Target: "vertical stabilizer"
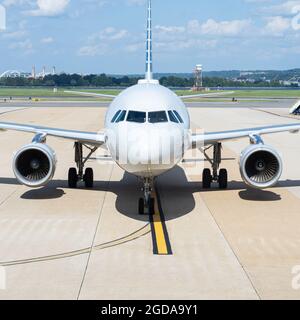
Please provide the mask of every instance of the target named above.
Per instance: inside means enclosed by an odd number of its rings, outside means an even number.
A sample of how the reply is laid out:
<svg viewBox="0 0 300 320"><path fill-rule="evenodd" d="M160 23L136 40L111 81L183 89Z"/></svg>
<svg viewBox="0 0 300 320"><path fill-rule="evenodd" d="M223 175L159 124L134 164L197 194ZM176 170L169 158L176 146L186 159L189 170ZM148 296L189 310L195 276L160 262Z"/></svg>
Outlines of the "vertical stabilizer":
<svg viewBox="0 0 300 320"><path fill-rule="evenodd" d="M152 54L152 5L151 0L148 0L148 7L147 26L147 35L146 54L146 80L150 81L153 79Z"/></svg>
<svg viewBox="0 0 300 320"><path fill-rule="evenodd" d="M148 4L147 25L147 33L146 54L146 68L145 79L141 80L139 80L139 84L159 84L159 81L153 79L153 70L152 49L152 4L151 0L148 0Z"/></svg>

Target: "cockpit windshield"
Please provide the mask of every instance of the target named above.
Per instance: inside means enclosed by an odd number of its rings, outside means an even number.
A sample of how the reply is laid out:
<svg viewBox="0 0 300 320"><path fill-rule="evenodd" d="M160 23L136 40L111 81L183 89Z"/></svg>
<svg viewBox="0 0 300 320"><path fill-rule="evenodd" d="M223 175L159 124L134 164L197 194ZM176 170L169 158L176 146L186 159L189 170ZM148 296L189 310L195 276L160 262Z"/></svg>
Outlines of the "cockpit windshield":
<svg viewBox="0 0 300 320"><path fill-rule="evenodd" d="M183 119L182 118L177 111L173 110L165 111L155 111L151 112L133 111L128 111L128 115L126 110L119 110L113 117L111 122L113 123L117 123L125 121L126 118L127 122L140 123L144 123L148 122L152 124L172 122L175 123L183 123Z"/></svg>
<svg viewBox="0 0 300 320"><path fill-rule="evenodd" d="M146 121L146 112L130 111L128 112L127 121L130 122L141 123L145 123Z"/></svg>
<svg viewBox="0 0 300 320"><path fill-rule="evenodd" d="M173 111L176 116L180 122L180 123L184 123L183 119L182 118L176 110Z"/></svg>
<svg viewBox="0 0 300 320"><path fill-rule="evenodd" d="M115 117L113 117L111 122L114 123L117 119L122 111L120 110L113 116Z"/></svg>
<svg viewBox="0 0 300 320"><path fill-rule="evenodd" d="M121 122L125 120L126 112L124 109L117 118L116 123L117 123Z"/></svg>
<svg viewBox="0 0 300 320"><path fill-rule="evenodd" d="M175 123L179 123L179 121L176 117L174 113L172 111L168 111L169 118L171 122Z"/></svg>
<svg viewBox="0 0 300 320"><path fill-rule="evenodd" d="M157 123L163 123L168 122L168 119L165 111L160 111L158 112L149 112L148 117L149 124L150 123L154 124Z"/></svg>

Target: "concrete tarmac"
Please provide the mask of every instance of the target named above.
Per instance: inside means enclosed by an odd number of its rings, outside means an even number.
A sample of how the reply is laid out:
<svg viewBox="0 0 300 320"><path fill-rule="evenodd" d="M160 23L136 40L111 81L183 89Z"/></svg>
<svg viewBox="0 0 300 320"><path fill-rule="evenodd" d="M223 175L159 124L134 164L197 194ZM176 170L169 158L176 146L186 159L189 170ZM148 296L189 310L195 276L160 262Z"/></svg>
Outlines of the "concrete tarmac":
<svg viewBox="0 0 300 320"><path fill-rule="evenodd" d="M186 104L188 107L203 108L211 107L216 108L233 108L237 109L242 108L261 108L259 107L268 108L282 109L285 108L291 108L298 99L290 99L292 98L284 99L262 99L256 98L245 100L247 99L240 99L236 102L232 102L229 98L212 98L202 101L198 99L198 101L193 100L186 100ZM23 107L38 108L42 107L45 108L55 107L59 108L76 107L82 108L83 107L106 108L109 102L102 101L88 100L71 101L61 100L62 101L49 99L46 101L42 101L14 100L5 102L0 100L0 110L3 108L25 108Z"/></svg>
<svg viewBox="0 0 300 320"><path fill-rule="evenodd" d="M199 160L197 153L190 152L185 156L186 161L159 178L156 184L172 254L158 255L153 254L153 234L149 217L137 215L137 204L141 186L136 178L125 173L111 161L89 161L88 166L94 168L96 182L94 190L85 190L82 185L76 190L67 189L67 169L73 165L73 144L67 141L49 138L48 143L57 151L58 165L54 180L46 187L33 190L18 184L11 169L11 162L14 151L31 141L32 135L12 132L1 132L0 137L1 152L0 157L0 255L1 274L6 276L5 288L0 288L0 299L300 299L300 291L292 285L295 281L292 271L300 262L300 209L300 167L298 163L300 148L300 135L284 133L266 137L265 141L275 147L282 153L285 167L281 181L277 187L263 191L247 189L239 174L238 159L240 151L248 145L248 140L224 143L224 161L221 165L229 170L229 190L221 191L215 186L210 192L201 188L201 171L206 162ZM190 108L193 129L204 127L208 131L297 122L298 118L291 119L286 108L266 107L264 101L255 108L250 105L240 108L219 108L213 105ZM84 108L53 108L49 106L42 106L14 109L0 115L0 121L8 121L74 129L96 131L103 128L105 109L84 104ZM100 150L96 156L100 158L106 151Z"/></svg>

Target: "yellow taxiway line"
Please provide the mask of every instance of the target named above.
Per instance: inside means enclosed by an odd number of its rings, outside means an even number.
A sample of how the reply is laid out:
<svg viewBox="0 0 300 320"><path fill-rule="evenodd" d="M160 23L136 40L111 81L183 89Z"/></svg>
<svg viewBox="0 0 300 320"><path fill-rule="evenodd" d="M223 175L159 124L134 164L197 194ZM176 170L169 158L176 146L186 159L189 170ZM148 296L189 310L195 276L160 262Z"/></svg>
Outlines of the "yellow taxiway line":
<svg viewBox="0 0 300 320"><path fill-rule="evenodd" d="M161 206L160 201L159 194L158 196L157 191L153 192L153 194L155 201L155 214L152 216L150 216L151 227L152 231L153 247L153 253L156 255L172 255L172 251L167 230L164 217Z"/></svg>

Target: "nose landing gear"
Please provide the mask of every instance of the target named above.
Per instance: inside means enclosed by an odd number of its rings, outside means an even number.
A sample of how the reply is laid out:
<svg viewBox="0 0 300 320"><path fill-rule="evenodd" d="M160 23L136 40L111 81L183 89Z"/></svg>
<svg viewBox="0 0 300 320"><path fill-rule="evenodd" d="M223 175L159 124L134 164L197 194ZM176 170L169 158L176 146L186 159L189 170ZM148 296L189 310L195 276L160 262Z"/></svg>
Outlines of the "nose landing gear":
<svg viewBox="0 0 300 320"><path fill-rule="evenodd" d="M147 211L149 215L154 215L155 211L155 200L152 196L151 198L153 187L153 180L149 178L145 178L144 181L144 185L142 189L143 193L144 193L144 197L139 199L139 204L138 206L140 216L145 214L145 211Z"/></svg>
<svg viewBox="0 0 300 320"><path fill-rule="evenodd" d="M203 188L206 189L210 189L211 187L212 182L216 182L219 184L219 188L222 189L227 189L228 185L228 173L226 169L219 169L222 159L221 155L222 149L222 145L221 143L217 143L203 150L203 153L206 159L208 160L212 167L212 173L210 169L204 169L203 172ZM207 152L212 146L213 148L213 159L211 159L207 153Z"/></svg>
<svg viewBox="0 0 300 320"><path fill-rule="evenodd" d="M78 142L77 141L74 145L75 153L75 162L77 166L77 170L76 168L71 168L69 169L68 178L68 182L69 188L76 188L79 181L84 181L86 189L87 188L93 188L94 182L94 176L93 169L91 168L86 168L84 172L84 167L86 163L98 148L99 147L91 147ZM83 154L83 146L87 148L90 152L84 159Z"/></svg>

